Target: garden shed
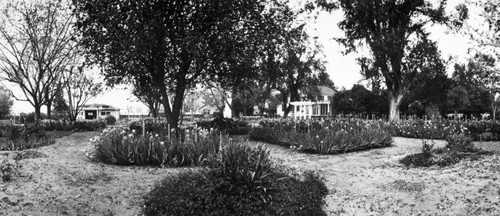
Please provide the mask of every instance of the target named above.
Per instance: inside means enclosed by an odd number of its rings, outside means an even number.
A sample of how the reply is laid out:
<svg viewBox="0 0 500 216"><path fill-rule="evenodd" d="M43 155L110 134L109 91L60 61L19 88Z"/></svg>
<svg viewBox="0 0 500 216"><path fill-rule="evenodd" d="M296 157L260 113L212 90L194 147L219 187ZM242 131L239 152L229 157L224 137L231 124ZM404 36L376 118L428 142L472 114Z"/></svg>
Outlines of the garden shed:
<svg viewBox="0 0 500 216"><path fill-rule="evenodd" d="M77 119L82 120L83 120L104 119L106 116L111 115L118 119L120 118L120 109L109 105L103 104L88 104L87 106L86 104L78 114Z"/></svg>

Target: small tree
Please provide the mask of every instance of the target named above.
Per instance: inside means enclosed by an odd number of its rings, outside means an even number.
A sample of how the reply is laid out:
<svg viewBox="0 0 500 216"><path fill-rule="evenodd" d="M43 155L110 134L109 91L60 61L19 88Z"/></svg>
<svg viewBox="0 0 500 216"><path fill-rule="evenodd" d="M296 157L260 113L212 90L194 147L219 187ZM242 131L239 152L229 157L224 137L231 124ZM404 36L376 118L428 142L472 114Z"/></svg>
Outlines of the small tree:
<svg viewBox="0 0 500 216"><path fill-rule="evenodd" d="M447 95L448 101L449 106L453 108L454 108L455 114L457 114L459 110L463 110L467 108L470 104L467 90L465 87L459 85L454 87L448 91Z"/></svg>
<svg viewBox="0 0 500 216"><path fill-rule="evenodd" d="M9 95L0 95L0 119L3 119L9 116L11 111L11 108L13 104L13 99L12 101Z"/></svg>
<svg viewBox="0 0 500 216"><path fill-rule="evenodd" d="M53 111L54 111L58 114L67 114L69 110L69 107L64 96L63 85L61 84L59 84L56 91L54 95L53 104Z"/></svg>

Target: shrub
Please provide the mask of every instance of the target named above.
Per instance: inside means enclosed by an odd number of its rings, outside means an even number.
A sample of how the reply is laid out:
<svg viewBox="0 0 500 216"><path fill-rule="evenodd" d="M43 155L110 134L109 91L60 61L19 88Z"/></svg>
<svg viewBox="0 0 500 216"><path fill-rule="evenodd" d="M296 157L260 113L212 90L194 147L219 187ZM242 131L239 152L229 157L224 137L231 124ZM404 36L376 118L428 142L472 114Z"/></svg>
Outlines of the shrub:
<svg viewBox="0 0 500 216"><path fill-rule="evenodd" d="M183 137L175 138L162 135L149 133L144 137L134 130L130 131L115 129L110 130L104 130L100 136L91 140L96 146L94 158L98 160L107 163L121 165L145 165L168 166L172 167L197 165L204 161L209 156L218 151L221 140L219 135L215 133L209 133L203 130L197 131L186 131Z"/></svg>
<svg viewBox="0 0 500 216"><path fill-rule="evenodd" d="M320 178L311 172L305 173L303 180L299 180L279 171L273 171L268 177L268 181L253 187L228 181L208 170L201 170L197 171L190 171L166 178L145 196L143 214L148 215L263 215L326 215L322 210L323 198L328 194L328 190Z"/></svg>
<svg viewBox="0 0 500 216"><path fill-rule="evenodd" d="M0 174L3 181L4 182L10 181L17 171L17 165L11 163L6 160L2 160L0 163Z"/></svg>
<svg viewBox="0 0 500 216"><path fill-rule="evenodd" d="M432 144L431 146L424 141L423 140L422 153L412 154L406 156L400 160L400 163L408 167L410 166L419 167L426 167L430 166L437 165L441 167L452 165L457 163L466 158L475 159L480 158L481 155L490 154L492 152L482 151L474 148L472 141L472 138L462 134L455 134L448 137L446 146L444 148L440 148L434 149Z"/></svg>
<svg viewBox="0 0 500 216"><path fill-rule="evenodd" d="M429 144L424 140L422 140L423 143L422 147L422 151L421 153L411 154L401 159L400 162L401 163L406 166L425 167L431 166L434 164L432 160L432 153L434 145L433 144Z"/></svg>
<svg viewBox="0 0 500 216"><path fill-rule="evenodd" d="M472 138L467 136L463 134L455 134L448 136L446 139L447 143L446 148L450 150L450 151L467 152L475 152L476 150L474 146Z"/></svg>
<svg viewBox="0 0 500 216"><path fill-rule="evenodd" d="M23 124L31 124L35 123L35 112L30 112L32 113L20 113L20 117L22 125ZM47 117L47 115L43 113L41 113L40 116L40 120L46 119Z"/></svg>
<svg viewBox="0 0 500 216"><path fill-rule="evenodd" d="M106 123L104 121L100 120L95 120L91 121L79 121L73 122L72 129L72 131L98 131L106 127Z"/></svg>
<svg viewBox="0 0 500 216"><path fill-rule="evenodd" d="M21 150L35 148L48 145L54 144L55 140L54 136L50 135L45 132L41 126L33 125L26 125L22 127L17 126L13 126L9 127L8 138L7 142L0 146L0 150Z"/></svg>
<svg viewBox="0 0 500 216"><path fill-rule="evenodd" d="M116 117L115 117L112 115L108 115L105 117L105 121L107 125L113 125L115 124L117 120Z"/></svg>
<svg viewBox="0 0 500 216"><path fill-rule="evenodd" d="M155 134L159 134L165 136L167 136L170 128L168 123L163 121L153 121L147 120L149 121L145 121L145 128L146 133ZM143 122L144 121L134 121L129 124L129 128L130 130L134 130L138 132L142 132Z"/></svg>

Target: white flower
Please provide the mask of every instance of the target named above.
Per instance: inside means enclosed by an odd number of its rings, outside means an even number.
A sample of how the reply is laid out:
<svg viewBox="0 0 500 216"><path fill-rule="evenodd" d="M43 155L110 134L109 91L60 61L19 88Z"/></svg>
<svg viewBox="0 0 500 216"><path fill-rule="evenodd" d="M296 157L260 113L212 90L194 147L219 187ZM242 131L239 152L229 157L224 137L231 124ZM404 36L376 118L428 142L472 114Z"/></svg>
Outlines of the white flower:
<svg viewBox="0 0 500 216"><path fill-rule="evenodd" d="M132 134L135 134L136 132L136 130L134 128L132 131Z"/></svg>
<svg viewBox="0 0 500 216"><path fill-rule="evenodd" d="M159 134L155 134L155 137L159 137Z"/></svg>
<svg viewBox="0 0 500 216"><path fill-rule="evenodd" d="M165 144L164 141L161 141L160 144L161 145L163 146Z"/></svg>

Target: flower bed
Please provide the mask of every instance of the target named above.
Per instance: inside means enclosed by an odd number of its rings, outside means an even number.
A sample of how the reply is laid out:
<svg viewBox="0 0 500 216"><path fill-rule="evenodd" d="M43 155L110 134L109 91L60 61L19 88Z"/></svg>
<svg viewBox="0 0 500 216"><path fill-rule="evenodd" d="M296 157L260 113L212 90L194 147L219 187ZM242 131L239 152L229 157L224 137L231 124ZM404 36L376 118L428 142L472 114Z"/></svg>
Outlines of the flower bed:
<svg viewBox="0 0 500 216"><path fill-rule="evenodd" d="M303 121L299 122L287 121L278 121L274 122L267 120L266 122L262 122L263 128L255 128L250 133L250 138L256 141L263 141L292 148L303 152L321 154L336 154L390 146L392 143L392 138L390 134L379 122L371 121L354 121L350 122L344 121Z"/></svg>
<svg viewBox="0 0 500 216"><path fill-rule="evenodd" d="M426 120L405 120L397 122L383 123L383 127L384 127L391 131L392 135L396 136L412 138L429 139L445 139L449 136L455 134L466 134L476 141L496 141L500 140L500 121L482 120L465 121L443 120L434 121Z"/></svg>

